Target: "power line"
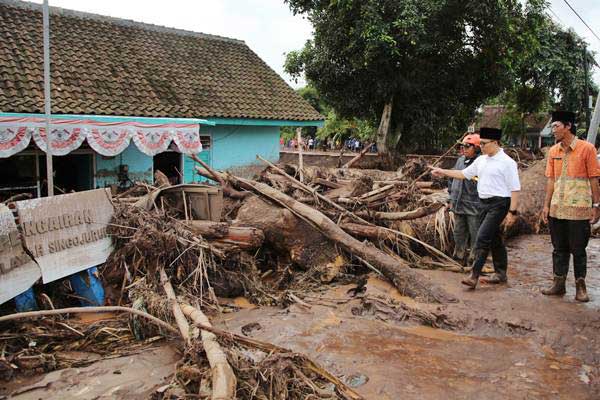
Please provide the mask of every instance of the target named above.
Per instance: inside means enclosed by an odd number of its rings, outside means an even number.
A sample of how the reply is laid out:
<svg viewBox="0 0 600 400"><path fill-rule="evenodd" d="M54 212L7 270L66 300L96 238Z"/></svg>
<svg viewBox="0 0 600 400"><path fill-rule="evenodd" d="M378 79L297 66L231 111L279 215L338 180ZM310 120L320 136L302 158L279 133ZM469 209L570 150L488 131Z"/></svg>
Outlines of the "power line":
<svg viewBox="0 0 600 400"><path fill-rule="evenodd" d="M548 7L549 11L556 17L561 24L566 25L562 19L554 12L552 8Z"/></svg>
<svg viewBox="0 0 600 400"><path fill-rule="evenodd" d="M587 23L579 14L571 5L568 1L569 0L563 0L568 6L576 15L581 21L590 31L600 42L600 36L598 36L595 32Z"/></svg>
<svg viewBox="0 0 600 400"><path fill-rule="evenodd" d="M577 12L567 1L568 0L564 0L571 9L588 28L596 38L600 39L584 20L582 18ZM551 7L548 7L548 10L558 19L560 23L566 26L568 26L554 11ZM600 68L600 66L593 56L593 55L589 54L590 58L596 67Z"/></svg>

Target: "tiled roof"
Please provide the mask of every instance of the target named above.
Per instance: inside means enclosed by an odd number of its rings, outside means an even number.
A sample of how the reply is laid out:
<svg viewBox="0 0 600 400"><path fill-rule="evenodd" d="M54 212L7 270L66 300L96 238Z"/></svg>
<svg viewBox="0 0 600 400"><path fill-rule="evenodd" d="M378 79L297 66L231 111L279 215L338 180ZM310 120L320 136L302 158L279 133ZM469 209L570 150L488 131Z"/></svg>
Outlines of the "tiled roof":
<svg viewBox="0 0 600 400"><path fill-rule="evenodd" d="M242 41L56 8L51 8L50 22L51 36L52 113L64 114L86 114L153 117L207 118L242 118L311 121L324 119ZM43 47L41 5L11 0L0 0L0 112L42 113L44 108L43 87Z"/></svg>
<svg viewBox="0 0 600 400"><path fill-rule="evenodd" d="M486 105L474 123L475 125L475 130L478 131L480 127L486 127L501 128L502 117L508 109L503 105ZM531 114L525 117L525 123L528 130L539 132L544 128L550 116L547 114L541 113L539 114Z"/></svg>

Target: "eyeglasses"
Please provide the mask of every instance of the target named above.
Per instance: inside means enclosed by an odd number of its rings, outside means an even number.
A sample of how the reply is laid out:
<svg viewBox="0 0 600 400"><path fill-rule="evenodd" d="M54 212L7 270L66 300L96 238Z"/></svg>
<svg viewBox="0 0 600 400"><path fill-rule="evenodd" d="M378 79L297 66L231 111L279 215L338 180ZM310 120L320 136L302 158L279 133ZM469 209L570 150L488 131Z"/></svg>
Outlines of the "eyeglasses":
<svg viewBox="0 0 600 400"><path fill-rule="evenodd" d="M480 141L480 147L484 147L485 145L490 143L494 141Z"/></svg>
<svg viewBox="0 0 600 400"><path fill-rule="evenodd" d="M475 147L473 144L469 143L465 144L460 144L460 147L464 148L468 148Z"/></svg>

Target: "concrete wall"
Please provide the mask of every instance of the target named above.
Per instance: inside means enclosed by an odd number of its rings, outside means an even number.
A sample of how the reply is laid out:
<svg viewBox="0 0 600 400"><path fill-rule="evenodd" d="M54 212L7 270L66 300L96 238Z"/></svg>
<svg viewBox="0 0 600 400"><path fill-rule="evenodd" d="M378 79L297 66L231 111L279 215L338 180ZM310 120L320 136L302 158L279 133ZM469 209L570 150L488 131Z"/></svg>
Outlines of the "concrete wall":
<svg viewBox="0 0 600 400"><path fill-rule="evenodd" d="M129 178L133 181L144 181L149 183L153 182L153 162L152 157L147 156L139 150L132 141L128 148L120 154L114 157L106 157L98 154L96 157L96 186L101 188L106 187L112 184L119 184L118 179L119 165L123 164L128 165L129 171Z"/></svg>
<svg viewBox="0 0 600 400"><path fill-rule="evenodd" d="M303 153L303 163L308 166L312 166L336 168L338 165L342 165L351 160L357 153L345 153L341 158L341 164L340 163L340 152L334 152L327 153L323 152L312 152L308 151ZM377 154L367 153L357 162L352 166L356 168L369 169L382 169L381 160ZM298 165L298 151L281 150L280 155L280 162ZM423 158L429 162L435 162L440 157L436 155L422 155L408 154L403 157L409 159ZM456 161L457 157L453 155L451 156L445 156L443 160L438 165L443 168L452 168Z"/></svg>

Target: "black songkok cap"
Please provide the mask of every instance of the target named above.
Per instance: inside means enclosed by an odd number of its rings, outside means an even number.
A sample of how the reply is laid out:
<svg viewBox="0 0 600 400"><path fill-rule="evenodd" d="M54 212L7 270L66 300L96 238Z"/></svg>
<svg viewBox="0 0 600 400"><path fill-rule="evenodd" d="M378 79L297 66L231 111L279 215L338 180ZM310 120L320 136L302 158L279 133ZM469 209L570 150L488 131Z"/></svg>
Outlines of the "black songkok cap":
<svg viewBox="0 0 600 400"><path fill-rule="evenodd" d="M487 139L499 141L501 138L502 133L501 129L484 127L480 127L480 138L483 139Z"/></svg>
<svg viewBox="0 0 600 400"><path fill-rule="evenodd" d="M575 113L568 111L554 111L552 114L552 122L558 121L561 122L565 122L570 123L574 126L576 118Z"/></svg>

